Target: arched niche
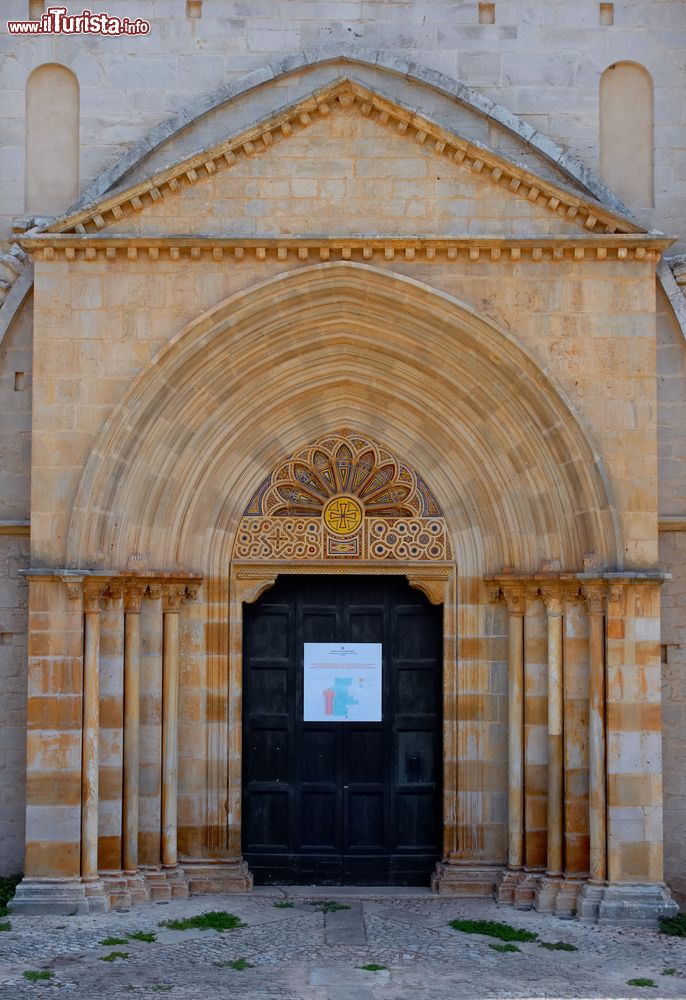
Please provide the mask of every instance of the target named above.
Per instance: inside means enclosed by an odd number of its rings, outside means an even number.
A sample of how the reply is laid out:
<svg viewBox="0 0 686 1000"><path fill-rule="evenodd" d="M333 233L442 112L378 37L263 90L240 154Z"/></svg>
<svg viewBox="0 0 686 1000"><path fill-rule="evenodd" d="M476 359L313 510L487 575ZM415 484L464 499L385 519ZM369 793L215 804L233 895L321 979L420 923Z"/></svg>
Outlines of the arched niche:
<svg viewBox="0 0 686 1000"><path fill-rule="evenodd" d="M653 80L645 68L633 62L619 62L611 65L603 73L600 82L599 106L600 144L600 173L602 181L632 208L646 208L654 206Z"/></svg>
<svg viewBox="0 0 686 1000"><path fill-rule="evenodd" d="M28 78L26 89L26 156L25 179L25 212L37 216L52 216L61 214L77 199L79 188L79 84L75 74L65 66L49 63L36 68Z"/></svg>

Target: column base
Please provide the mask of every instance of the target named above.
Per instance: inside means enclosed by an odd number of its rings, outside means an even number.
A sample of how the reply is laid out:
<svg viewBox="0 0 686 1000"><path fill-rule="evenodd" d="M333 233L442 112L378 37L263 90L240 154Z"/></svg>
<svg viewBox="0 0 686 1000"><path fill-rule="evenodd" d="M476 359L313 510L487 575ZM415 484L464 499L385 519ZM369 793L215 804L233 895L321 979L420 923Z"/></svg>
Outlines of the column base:
<svg viewBox="0 0 686 1000"><path fill-rule="evenodd" d="M562 878L557 876L543 876L540 880L535 894L534 907L537 912L546 913L556 913L556 901L562 886Z"/></svg>
<svg viewBox="0 0 686 1000"><path fill-rule="evenodd" d="M497 902L506 905L515 905L515 900L516 890L526 877L526 874L523 869L512 869L506 868L500 874L496 882L494 889L494 895Z"/></svg>
<svg viewBox="0 0 686 1000"><path fill-rule="evenodd" d="M186 879L190 894L195 894L219 892L250 892L253 887L253 878L244 859L240 856L236 858L214 861L201 860L195 861L183 861L179 867Z"/></svg>
<svg viewBox="0 0 686 1000"><path fill-rule="evenodd" d="M669 889L662 883L655 884L613 884L605 886L598 906L597 919L598 924L614 924L655 926L660 918L677 916L679 909L677 903L672 899Z"/></svg>
<svg viewBox="0 0 686 1000"><path fill-rule="evenodd" d="M562 919L570 919L574 918L578 911L578 899L584 883L577 879L563 879L555 903L555 912L558 917Z"/></svg>
<svg viewBox="0 0 686 1000"><path fill-rule="evenodd" d="M498 868L473 866L446 861L438 863L431 879L432 892L443 895L482 898L492 898L500 872Z"/></svg>
<svg viewBox="0 0 686 1000"><path fill-rule="evenodd" d="M596 923L598 918L599 905L603 898L606 885L603 883L589 881L582 885L577 900L577 918L580 922L587 923Z"/></svg>
<svg viewBox="0 0 686 1000"><path fill-rule="evenodd" d="M110 907L104 884L99 879L85 882L80 879L69 879L57 880L25 878L18 886L14 897L9 904L9 909L12 914L31 915L83 915L106 912Z"/></svg>
<svg viewBox="0 0 686 1000"><path fill-rule="evenodd" d="M145 869L144 875L149 894L150 901L155 902L168 902L172 896L172 891L170 883L164 871L160 869Z"/></svg>
<svg viewBox="0 0 686 1000"><path fill-rule="evenodd" d="M525 871L521 880L516 886L514 892L514 905L515 909L524 910L530 910L534 908L536 895L543 872Z"/></svg>
<svg viewBox="0 0 686 1000"><path fill-rule="evenodd" d="M127 910L131 908L132 904L132 900L127 878L121 873L103 874L102 879L109 902L110 909L117 910Z"/></svg>
<svg viewBox="0 0 686 1000"><path fill-rule="evenodd" d="M180 867L176 866L172 867L163 867L163 873L169 886L172 898L188 898L190 893L188 877Z"/></svg>
<svg viewBox="0 0 686 1000"><path fill-rule="evenodd" d="M126 881L130 894L132 905L139 905L150 901L150 891L143 872L139 871L129 874L125 874Z"/></svg>

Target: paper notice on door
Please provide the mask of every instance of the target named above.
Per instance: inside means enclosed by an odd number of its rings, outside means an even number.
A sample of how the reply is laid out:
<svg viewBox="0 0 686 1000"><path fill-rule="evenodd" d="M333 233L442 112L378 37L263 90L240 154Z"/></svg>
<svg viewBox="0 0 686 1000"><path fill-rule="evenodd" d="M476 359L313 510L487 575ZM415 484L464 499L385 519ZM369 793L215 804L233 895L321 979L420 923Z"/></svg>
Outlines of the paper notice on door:
<svg viewBox="0 0 686 1000"><path fill-rule="evenodd" d="M382 722L382 643L337 644L333 643L304 643L304 692L303 705L305 722Z"/></svg>

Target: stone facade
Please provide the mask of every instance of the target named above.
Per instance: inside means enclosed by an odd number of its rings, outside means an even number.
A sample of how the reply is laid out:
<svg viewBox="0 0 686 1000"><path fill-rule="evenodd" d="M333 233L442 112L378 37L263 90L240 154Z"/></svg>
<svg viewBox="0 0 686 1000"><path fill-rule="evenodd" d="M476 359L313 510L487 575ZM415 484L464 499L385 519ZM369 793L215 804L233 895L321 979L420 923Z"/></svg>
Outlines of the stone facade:
<svg viewBox="0 0 686 1000"><path fill-rule="evenodd" d="M1 819L4 869L22 866L25 767L28 780L25 879L17 906L88 910L130 900L250 884L240 846L240 670L242 605L305 557L321 572L371 572L372 542L298 556L251 541L254 492L288 460L324 436L350 427L420 476L445 518L445 543L431 556L387 548L388 572L403 572L444 608L444 861L435 878L438 892L496 893L506 902L589 919L651 919L673 906L662 888L663 865L673 893L683 895L682 645L684 502L684 302L665 258L679 250L670 234L685 228L679 191L684 125L680 88L686 8L678 2L615 3L613 25L601 24L598 3L495 3L495 24L479 23L477 3L284 3L277 19L270 6L204 3L160 6L143 0L134 13L153 22L146 38L6 38L2 70L16 111L31 69L55 61L74 72L80 87L82 198L55 221L26 217L21 190L24 148L6 119L3 285L2 569L2 765L12 803ZM607 138L598 134L600 75L615 62L640 62L654 87L654 208L643 197L627 208L595 176ZM18 0L6 16L27 16Z"/></svg>

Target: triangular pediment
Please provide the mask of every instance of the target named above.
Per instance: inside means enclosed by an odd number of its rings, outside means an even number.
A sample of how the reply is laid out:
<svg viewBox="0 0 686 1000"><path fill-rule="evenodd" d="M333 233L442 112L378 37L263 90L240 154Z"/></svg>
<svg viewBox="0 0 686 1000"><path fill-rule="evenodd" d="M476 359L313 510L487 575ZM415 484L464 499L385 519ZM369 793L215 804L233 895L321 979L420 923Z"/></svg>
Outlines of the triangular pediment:
<svg viewBox="0 0 686 1000"><path fill-rule="evenodd" d="M341 79L235 135L87 208L51 224L48 233L170 234L309 237L354 235L423 236L485 235L498 236L559 236L643 232L638 226L593 200L552 182L476 143L453 132L354 81Z"/></svg>

